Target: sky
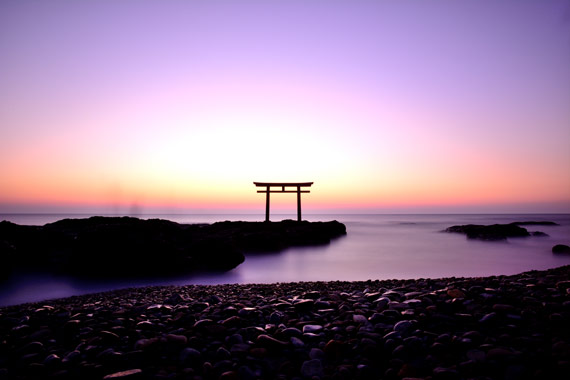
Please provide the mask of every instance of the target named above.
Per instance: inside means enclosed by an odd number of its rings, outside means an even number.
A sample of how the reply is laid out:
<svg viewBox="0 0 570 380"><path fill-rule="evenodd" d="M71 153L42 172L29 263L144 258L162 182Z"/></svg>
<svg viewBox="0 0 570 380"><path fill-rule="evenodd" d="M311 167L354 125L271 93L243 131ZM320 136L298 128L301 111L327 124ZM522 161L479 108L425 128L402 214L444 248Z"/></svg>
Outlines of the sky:
<svg viewBox="0 0 570 380"><path fill-rule="evenodd" d="M79 212L105 213L184 212L194 213L265 212L265 195L257 193L252 181L314 182L310 194L303 194L303 212L412 212L570 212L570 0L387 1L355 0L219 1L146 0L93 1L5 1L0 1L0 213ZM271 211L296 212L295 194L274 194Z"/></svg>

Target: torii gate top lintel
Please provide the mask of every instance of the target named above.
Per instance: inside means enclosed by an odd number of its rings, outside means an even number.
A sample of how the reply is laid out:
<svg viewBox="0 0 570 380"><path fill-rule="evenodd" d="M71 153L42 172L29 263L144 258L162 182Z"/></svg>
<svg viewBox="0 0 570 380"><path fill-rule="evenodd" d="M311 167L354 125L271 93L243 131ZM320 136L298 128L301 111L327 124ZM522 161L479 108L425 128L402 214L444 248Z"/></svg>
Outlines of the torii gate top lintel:
<svg viewBox="0 0 570 380"><path fill-rule="evenodd" d="M294 186L309 187L315 182L252 182L257 186L264 186L262 187L271 186L271 187L278 186Z"/></svg>
<svg viewBox="0 0 570 380"><path fill-rule="evenodd" d="M265 190L258 190L257 193L266 193L266 214L265 221L269 223L270 197L270 193L297 193L297 216L298 221L301 221L301 193L308 193L311 191L305 190L301 190L301 187L310 187L314 182L253 182L255 186L260 187L265 187ZM286 190L286 187L296 187L296 190ZM281 189L271 190L272 187L282 188Z"/></svg>

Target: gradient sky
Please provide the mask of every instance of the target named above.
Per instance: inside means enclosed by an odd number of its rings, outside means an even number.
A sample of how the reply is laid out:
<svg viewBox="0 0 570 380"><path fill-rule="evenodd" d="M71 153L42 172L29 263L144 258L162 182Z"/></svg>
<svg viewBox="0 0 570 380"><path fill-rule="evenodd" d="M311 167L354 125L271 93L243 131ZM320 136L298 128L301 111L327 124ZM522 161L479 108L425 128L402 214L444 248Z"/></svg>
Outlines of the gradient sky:
<svg viewBox="0 0 570 380"><path fill-rule="evenodd" d="M256 193L252 181L315 181L312 192L303 197L305 212L570 212L570 1L539 0L467 1L127 1L5 1L0 1L0 212L264 212L264 195ZM273 196L276 211L295 212L295 195Z"/></svg>

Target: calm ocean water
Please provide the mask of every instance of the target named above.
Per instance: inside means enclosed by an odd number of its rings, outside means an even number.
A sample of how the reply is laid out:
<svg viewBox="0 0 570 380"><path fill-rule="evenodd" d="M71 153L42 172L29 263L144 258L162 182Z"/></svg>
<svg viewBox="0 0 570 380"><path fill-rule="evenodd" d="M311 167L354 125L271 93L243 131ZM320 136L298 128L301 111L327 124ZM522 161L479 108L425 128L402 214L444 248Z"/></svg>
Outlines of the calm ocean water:
<svg viewBox="0 0 570 380"><path fill-rule="evenodd" d="M135 286L238 283L265 283L299 281L361 280L376 279L466 276L508 275L535 269L541 270L570 264L570 255L555 255L550 252L554 244L570 244L570 215L565 214L543 215L479 215L450 215L305 215L306 219L312 221L338 220L347 226L347 236L332 241L328 246L288 249L279 253L246 255L246 261L238 267L226 273L193 275L164 279L159 278L133 281L112 281L90 282L45 274L22 273L0 285L0 305L8 305ZM469 240L463 235L440 232L447 227L459 224L483 224L506 223L529 220L545 220L557 222L560 226L525 226L530 231L542 231L550 236L510 239L506 242L489 242ZM138 215L142 218L159 218L172 220L181 223L209 223L225 220L262 221L264 215ZM72 215L54 214L34 215L30 214L6 215L0 214L0 220L8 220L17 224L40 225L65 218L82 218L90 215ZM274 215L271 220L294 219L295 215Z"/></svg>

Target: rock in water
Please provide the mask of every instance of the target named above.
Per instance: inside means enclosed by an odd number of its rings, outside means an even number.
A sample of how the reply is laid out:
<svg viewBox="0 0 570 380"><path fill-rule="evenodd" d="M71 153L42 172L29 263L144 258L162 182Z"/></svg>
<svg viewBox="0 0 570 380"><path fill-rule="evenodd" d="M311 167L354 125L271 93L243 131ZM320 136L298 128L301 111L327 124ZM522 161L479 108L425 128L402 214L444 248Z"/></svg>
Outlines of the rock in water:
<svg viewBox="0 0 570 380"><path fill-rule="evenodd" d="M130 217L93 217L85 219L66 219L41 226L22 226L4 221L0 223L0 255L3 259L0 276L5 277L15 269L47 271L70 274L80 277L138 277L143 276L180 274L198 270L208 270L223 271L233 269L245 260L243 252L262 251L277 251L293 246L327 244L333 238L346 234L346 227L337 221L323 222L300 222L289 220L278 222L227 222L187 225L159 219L144 220Z"/></svg>
<svg viewBox="0 0 570 380"><path fill-rule="evenodd" d="M466 234L468 239L476 239L493 241L498 240L504 240L509 237L526 237L530 236L529 232L526 229L515 224L505 224L483 225L458 225L447 228L444 232L450 232Z"/></svg>
<svg viewBox="0 0 570 380"><path fill-rule="evenodd" d="M566 253L570 253L570 246L561 244L557 244L559 245L555 245L552 249L552 252L558 254Z"/></svg>

